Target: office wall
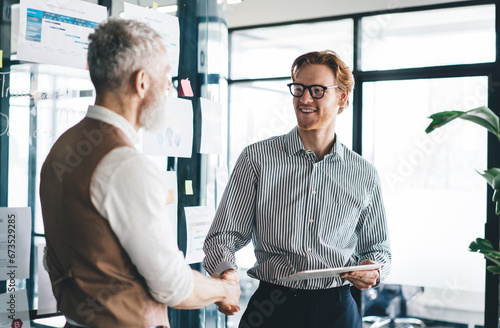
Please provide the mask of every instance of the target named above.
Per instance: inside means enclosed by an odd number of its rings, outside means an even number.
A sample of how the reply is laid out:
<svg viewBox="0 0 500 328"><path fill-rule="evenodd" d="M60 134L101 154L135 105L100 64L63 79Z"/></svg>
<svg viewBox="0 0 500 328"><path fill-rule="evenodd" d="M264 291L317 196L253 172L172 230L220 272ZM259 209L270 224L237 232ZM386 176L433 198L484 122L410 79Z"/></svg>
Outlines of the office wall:
<svg viewBox="0 0 500 328"><path fill-rule="evenodd" d="M444 3L468 1L466 0L358 0L310 0L306 1L302 0L243 0L243 2L235 5L228 5L227 12L227 18L228 28L277 23L281 22L302 20L341 15L382 10L396 10L401 8L430 5Z"/></svg>

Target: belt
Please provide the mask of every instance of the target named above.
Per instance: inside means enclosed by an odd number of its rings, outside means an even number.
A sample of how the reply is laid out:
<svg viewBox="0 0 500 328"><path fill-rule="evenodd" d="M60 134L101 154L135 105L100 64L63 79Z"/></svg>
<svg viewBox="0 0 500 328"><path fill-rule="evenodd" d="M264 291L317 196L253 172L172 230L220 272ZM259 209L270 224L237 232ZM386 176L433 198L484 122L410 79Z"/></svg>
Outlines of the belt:
<svg viewBox="0 0 500 328"><path fill-rule="evenodd" d="M337 299L340 300L345 295L350 294L350 284L337 287L324 289L315 289L311 290L303 289L299 289L272 284L264 281L260 281L259 288L262 292L266 293L270 293L274 291L278 290L282 292L286 295L291 296L295 298L311 298L324 296L331 295L337 295Z"/></svg>

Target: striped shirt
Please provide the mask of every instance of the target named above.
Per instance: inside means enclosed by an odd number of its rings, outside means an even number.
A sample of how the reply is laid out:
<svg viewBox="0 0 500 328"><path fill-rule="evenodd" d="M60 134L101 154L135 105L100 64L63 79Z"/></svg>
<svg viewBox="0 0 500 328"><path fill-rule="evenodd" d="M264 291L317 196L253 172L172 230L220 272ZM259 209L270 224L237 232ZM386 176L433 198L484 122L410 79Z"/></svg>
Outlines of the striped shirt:
<svg viewBox="0 0 500 328"><path fill-rule="evenodd" d="M322 269L356 265L366 258L385 265L381 270L381 281L389 274L391 257L387 224L378 174L373 165L337 141L332 150L321 162L312 151L304 149L298 132L295 128L288 134L271 138L246 147L238 158L204 244L205 258L203 264L208 273L220 272L228 268L236 268L235 252L247 245L252 239L257 263L248 272L248 276L268 282L299 289L319 289L335 287L349 283L339 277L320 278L307 280L280 282L276 280L303 270Z"/></svg>

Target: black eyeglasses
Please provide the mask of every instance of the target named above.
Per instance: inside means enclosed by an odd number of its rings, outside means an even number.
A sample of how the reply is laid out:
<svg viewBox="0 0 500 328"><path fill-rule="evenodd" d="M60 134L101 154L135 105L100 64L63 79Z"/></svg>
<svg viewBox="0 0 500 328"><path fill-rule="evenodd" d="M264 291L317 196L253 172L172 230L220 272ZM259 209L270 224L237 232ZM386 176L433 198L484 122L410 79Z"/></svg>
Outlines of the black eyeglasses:
<svg viewBox="0 0 500 328"><path fill-rule="evenodd" d="M302 84L298 83L290 83L286 85L290 88L290 93L295 97L302 97L306 89L308 89L310 94L312 98L317 99L321 99L324 95L326 90L331 89L337 88L339 86L338 85L326 87L321 85L314 85L306 86Z"/></svg>

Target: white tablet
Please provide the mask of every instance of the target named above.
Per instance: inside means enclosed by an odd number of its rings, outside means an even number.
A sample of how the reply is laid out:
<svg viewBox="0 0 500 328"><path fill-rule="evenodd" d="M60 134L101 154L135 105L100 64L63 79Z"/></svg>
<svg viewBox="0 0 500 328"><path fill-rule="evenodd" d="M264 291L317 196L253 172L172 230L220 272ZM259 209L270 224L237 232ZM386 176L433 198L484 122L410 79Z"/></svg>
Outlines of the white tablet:
<svg viewBox="0 0 500 328"><path fill-rule="evenodd" d="M343 273L347 272L369 270L379 269L384 265L380 263L372 264L345 267L337 268L323 269L313 270L309 270L298 272L289 276L278 280L279 282L286 281L291 281L311 279L319 278L332 277L338 276Z"/></svg>

